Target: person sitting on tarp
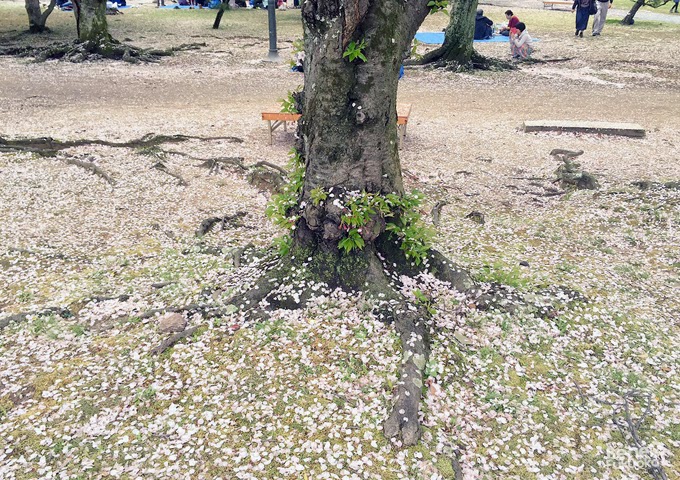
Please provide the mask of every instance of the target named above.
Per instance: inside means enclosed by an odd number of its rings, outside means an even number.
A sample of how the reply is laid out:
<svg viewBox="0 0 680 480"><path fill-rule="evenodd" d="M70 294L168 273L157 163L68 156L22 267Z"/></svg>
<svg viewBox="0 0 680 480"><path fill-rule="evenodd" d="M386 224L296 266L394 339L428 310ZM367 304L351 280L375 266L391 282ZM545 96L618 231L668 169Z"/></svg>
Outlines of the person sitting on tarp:
<svg viewBox="0 0 680 480"><path fill-rule="evenodd" d="M483 13L483 9L478 9L476 13L475 23L474 40L482 40L491 38L493 35L493 21L486 17Z"/></svg>
<svg viewBox="0 0 680 480"><path fill-rule="evenodd" d="M504 36L509 36L511 29L515 28L519 22L517 15L516 17L510 9L505 12L506 19L508 20L508 24L506 26L502 26L499 30L498 33Z"/></svg>

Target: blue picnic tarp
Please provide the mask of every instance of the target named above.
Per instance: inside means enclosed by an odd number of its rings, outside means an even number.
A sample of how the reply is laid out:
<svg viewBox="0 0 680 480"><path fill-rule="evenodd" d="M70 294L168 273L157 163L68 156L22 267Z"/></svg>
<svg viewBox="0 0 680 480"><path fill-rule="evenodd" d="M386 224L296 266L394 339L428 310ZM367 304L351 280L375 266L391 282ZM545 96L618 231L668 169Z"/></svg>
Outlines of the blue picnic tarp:
<svg viewBox="0 0 680 480"><path fill-rule="evenodd" d="M445 32L419 32L415 34L415 39L423 43L428 44L442 44L444 40ZM502 35L494 35L492 38L484 40L474 40L474 42L479 43L507 43L510 38ZM532 38L532 41L538 41L538 39Z"/></svg>

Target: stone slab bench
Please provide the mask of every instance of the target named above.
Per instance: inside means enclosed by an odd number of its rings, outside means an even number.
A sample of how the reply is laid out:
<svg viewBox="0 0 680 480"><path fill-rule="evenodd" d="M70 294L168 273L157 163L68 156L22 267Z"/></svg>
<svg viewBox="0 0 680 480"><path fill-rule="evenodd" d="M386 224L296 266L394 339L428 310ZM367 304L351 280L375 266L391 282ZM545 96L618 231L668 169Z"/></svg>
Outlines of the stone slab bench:
<svg viewBox="0 0 680 480"><path fill-rule="evenodd" d="M646 133L644 128L638 124L628 123L595 122L591 121L563 121L540 120L536 121L524 121L524 132L540 132L551 131L564 132L591 133L607 135L614 135L640 138L644 137Z"/></svg>
<svg viewBox="0 0 680 480"><path fill-rule="evenodd" d="M297 122L300 118L302 114L296 114L277 112L262 112L261 116L263 121L267 121L269 134L269 145L272 145L274 131L282 125L285 133L287 130L287 122ZM400 145L405 137L408 122L411 110L411 104L397 104L397 123Z"/></svg>

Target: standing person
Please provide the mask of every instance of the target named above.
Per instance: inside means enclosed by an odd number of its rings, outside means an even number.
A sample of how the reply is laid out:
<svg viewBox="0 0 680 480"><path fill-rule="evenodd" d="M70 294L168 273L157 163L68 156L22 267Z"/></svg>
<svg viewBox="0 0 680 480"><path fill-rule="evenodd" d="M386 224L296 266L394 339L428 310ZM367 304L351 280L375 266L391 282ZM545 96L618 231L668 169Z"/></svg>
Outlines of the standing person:
<svg viewBox="0 0 680 480"><path fill-rule="evenodd" d="M519 22L514 29L510 32L510 36L509 40L511 53L513 58L524 59L529 58L533 51L532 40L528 32L524 23Z"/></svg>
<svg viewBox="0 0 680 480"><path fill-rule="evenodd" d="M583 37L583 32L587 29L590 13L591 5L594 0L574 0L572 8L572 13L576 11L576 27L575 36Z"/></svg>
<svg viewBox="0 0 680 480"><path fill-rule="evenodd" d="M674 5L671 7L670 12L673 13L673 12L678 13L678 5L680 0L672 0L674 1Z"/></svg>
<svg viewBox="0 0 680 480"><path fill-rule="evenodd" d="M479 40L488 39L493 36L493 21L486 17L483 13L483 9L478 9L476 13L475 26L474 36L474 40Z"/></svg>
<svg viewBox="0 0 680 480"><path fill-rule="evenodd" d="M518 17L516 17L510 9L505 12L506 19L508 20L508 25L500 28L498 33L505 36L509 36L511 29L515 28L519 21Z"/></svg>
<svg viewBox="0 0 680 480"><path fill-rule="evenodd" d="M593 27L592 36L600 36L602 30L605 24L606 19L609 8L613 5L613 0L596 0L597 8L597 12L594 17L593 22Z"/></svg>

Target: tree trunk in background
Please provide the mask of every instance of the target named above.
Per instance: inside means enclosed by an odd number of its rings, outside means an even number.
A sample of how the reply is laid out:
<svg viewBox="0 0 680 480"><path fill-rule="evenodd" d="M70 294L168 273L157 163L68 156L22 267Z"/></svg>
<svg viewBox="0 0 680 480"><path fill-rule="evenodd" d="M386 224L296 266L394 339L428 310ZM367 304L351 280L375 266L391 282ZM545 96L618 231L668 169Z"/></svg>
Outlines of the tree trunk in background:
<svg viewBox="0 0 680 480"><path fill-rule="evenodd" d="M337 0L309 0L302 5L306 52L303 115L300 126L306 173L300 204L301 213L294 236L294 245L323 253L329 275L323 279L333 285L347 285L352 280L341 274L332 275L336 268L331 264L353 254L340 254L338 243L343 233L340 224L341 208L333 204L332 198L319 207L312 204L310 192L315 188L334 189L337 198L348 192L391 193L404 194L398 150L396 102L398 75L403 56L418 28L428 13L427 0L413 0L408 2L355 0L348 2ZM362 235L366 243L365 251L355 253L360 258L373 252L373 243L384 231L384 222L363 230ZM342 56L351 41L359 43L363 40L366 46L363 51L367 61L356 59L352 62ZM359 288L365 285L360 271L352 271L356 274Z"/></svg>
<svg viewBox="0 0 680 480"><path fill-rule="evenodd" d="M621 24L624 25L632 25L633 23L633 19L637 12L644 4L644 0L637 0L637 1L633 6L627 15L621 20Z"/></svg>
<svg viewBox="0 0 680 480"><path fill-rule="evenodd" d="M637 0L627 15L621 21L621 25L632 25L634 22L634 17L638 11L641 7L646 6L654 8L658 8L665 5L671 1L669 0Z"/></svg>
<svg viewBox="0 0 680 480"><path fill-rule="evenodd" d="M106 0L73 0L78 36L79 41L92 43L94 49L102 44L111 42L111 37L108 31L108 26L106 18Z"/></svg>
<svg viewBox="0 0 680 480"><path fill-rule="evenodd" d="M52 0L44 12L41 12L40 0L26 0L25 6L29 19L29 31L32 33L41 33L47 30L45 26L47 19L52 12L56 4L56 0Z"/></svg>
<svg viewBox="0 0 680 480"><path fill-rule="evenodd" d="M457 0L452 3L452 9L450 13L450 21L445 31L445 39L441 47L425 55L422 60L416 63L430 63L436 61L460 65L468 65L471 61L475 53L473 46L474 37L475 21L478 0Z"/></svg>
<svg viewBox="0 0 680 480"><path fill-rule="evenodd" d="M221 22L222 17L225 11L230 9L230 7L229 0L222 0L220 7L218 11L212 28L215 29L219 29L219 26Z"/></svg>

